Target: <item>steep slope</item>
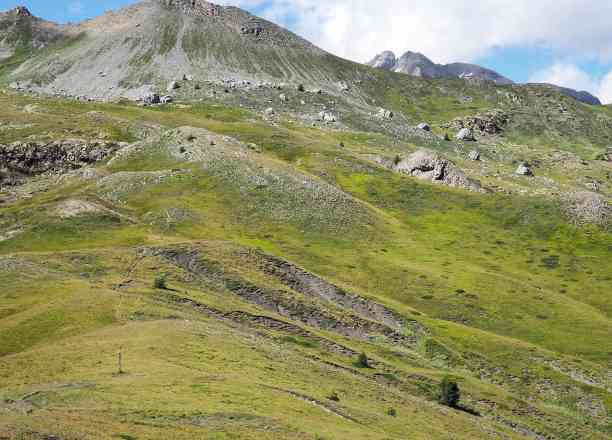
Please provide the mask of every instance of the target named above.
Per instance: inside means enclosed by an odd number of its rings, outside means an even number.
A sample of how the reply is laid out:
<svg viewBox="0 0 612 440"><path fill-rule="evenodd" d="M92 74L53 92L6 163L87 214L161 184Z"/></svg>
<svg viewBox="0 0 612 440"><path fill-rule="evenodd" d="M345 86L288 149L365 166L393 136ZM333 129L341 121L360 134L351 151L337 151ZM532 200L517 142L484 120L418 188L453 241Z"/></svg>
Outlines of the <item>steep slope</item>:
<svg viewBox="0 0 612 440"><path fill-rule="evenodd" d="M149 0L80 24L74 31L82 35L79 43L48 53L35 55L8 75L7 80L29 81L47 91L67 90L72 94L94 97L115 97L134 90L140 94L153 88L164 90L170 81L187 75L202 80L220 81L224 80L281 82L286 81L331 87L336 87L342 62L295 35L265 20L253 16L238 8L218 6L202 0Z"/></svg>
<svg viewBox="0 0 612 440"><path fill-rule="evenodd" d="M366 64L373 67L396 72L403 73L414 76L428 78L474 78L482 80L491 81L499 85L509 85L514 83L507 78L492 70L477 65L465 63L435 64L428 58L422 54L408 51L398 59L392 51L384 51ZM554 89L565 95L590 105L601 105L601 101L596 97L585 91L579 91L550 84L539 84L542 86Z"/></svg>
<svg viewBox="0 0 612 440"><path fill-rule="evenodd" d="M5 92L0 93L0 140L75 137L107 139L97 163L72 155L69 170L39 174L24 184L1 187L0 225L0 436L12 439L102 439L113 438L378 439L483 439L607 439L610 425L609 335L612 328L608 283L612 274L609 231L595 225L584 228L569 224L555 199L517 194L475 193L422 181L379 165L375 156L408 155L416 146L385 135L302 125L289 117L274 119L210 98L202 102L160 107L79 102ZM461 406L454 410L436 403L440 381L447 374L459 382L462 392ZM487 150L481 166L507 167ZM590 161L588 170L567 168L564 174L595 173L599 162ZM448 155L464 146L451 143L437 147ZM357 361L361 351L369 358L367 367ZM452 156L464 168L468 160ZM31 164L36 154L21 159ZM529 151L543 147L532 142Z"/></svg>
<svg viewBox="0 0 612 440"><path fill-rule="evenodd" d="M612 432L611 332L612 228L612 107L586 105L545 86L417 77L356 64L331 56L294 35L242 11L200 1L158 0L141 3L70 28L60 28L64 38L41 49L31 45L10 63L0 63L0 77L6 82L30 79L56 95L0 87L0 438L14 440L174 439L345 440L607 440ZM164 103L75 99L72 92L107 98L152 91L172 95ZM444 377L456 381L462 394L454 409L438 402ZM472 136L457 138L462 129Z"/></svg>

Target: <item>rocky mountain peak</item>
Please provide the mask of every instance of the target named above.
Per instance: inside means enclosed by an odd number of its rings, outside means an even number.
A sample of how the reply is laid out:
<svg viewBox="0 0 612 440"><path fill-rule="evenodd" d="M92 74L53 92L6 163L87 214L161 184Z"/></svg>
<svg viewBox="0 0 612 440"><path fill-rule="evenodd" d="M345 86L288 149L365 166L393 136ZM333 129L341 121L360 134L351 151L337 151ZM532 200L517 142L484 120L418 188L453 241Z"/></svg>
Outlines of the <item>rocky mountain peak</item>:
<svg viewBox="0 0 612 440"><path fill-rule="evenodd" d="M397 61L396 55L391 51L384 51L376 56L373 60L368 63L370 66L387 70L391 70L396 65Z"/></svg>
<svg viewBox="0 0 612 440"><path fill-rule="evenodd" d="M191 14L207 16L217 16L221 14L223 8L220 6L205 0L156 0L164 6L164 7L178 9L187 14Z"/></svg>
<svg viewBox="0 0 612 440"><path fill-rule="evenodd" d="M16 6L11 12L16 15L18 16L29 17L33 17L33 15L26 6Z"/></svg>

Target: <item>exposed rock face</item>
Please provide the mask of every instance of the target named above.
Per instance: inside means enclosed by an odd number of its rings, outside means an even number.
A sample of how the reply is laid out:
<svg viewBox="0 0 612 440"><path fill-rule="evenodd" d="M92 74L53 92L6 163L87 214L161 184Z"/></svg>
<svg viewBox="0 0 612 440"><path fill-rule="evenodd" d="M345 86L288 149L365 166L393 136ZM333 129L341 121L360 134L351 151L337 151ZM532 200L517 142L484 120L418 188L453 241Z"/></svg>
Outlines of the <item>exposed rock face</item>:
<svg viewBox="0 0 612 440"><path fill-rule="evenodd" d="M491 111L474 116L470 116L465 118L457 118L442 127L452 129L461 130L465 128L469 129L474 132L477 132L483 135L495 135L503 132L504 128L509 123L509 115L500 110L493 110Z"/></svg>
<svg viewBox="0 0 612 440"><path fill-rule="evenodd" d="M393 169L398 172L410 175L422 180L427 180L436 183L440 183L448 186L462 188L474 191L482 191L482 187L478 182L468 178L454 163L434 152L423 150L419 150L414 153L393 166Z"/></svg>
<svg viewBox="0 0 612 440"><path fill-rule="evenodd" d="M31 12L29 11L27 7L21 6L17 6L13 11L15 15L26 17L31 17L33 16Z"/></svg>
<svg viewBox="0 0 612 440"><path fill-rule="evenodd" d="M577 224L597 224L604 227L609 227L612 223L612 205L602 195L592 192L585 191L567 195L565 202L565 213Z"/></svg>
<svg viewBox="0 0 612 440"><path fill-rule="evenodd" d="M380 68L386 70L393 70L397 62L396 56L393 52L389 51L385 51L380 54L376 56L373 60L368 63L371 67Z"/></svg>
<svg viewBox="0 0 612 440"><path fill-rule="evenodd" d="M47 143L37 142L17 142L7 145L0 144L0 183L11 185L18 184L26 177L38 175L50 172L63 172L76 169L104 160L120 148L119 144L112 142L88 142L80 140L64 140Z"/></svg>

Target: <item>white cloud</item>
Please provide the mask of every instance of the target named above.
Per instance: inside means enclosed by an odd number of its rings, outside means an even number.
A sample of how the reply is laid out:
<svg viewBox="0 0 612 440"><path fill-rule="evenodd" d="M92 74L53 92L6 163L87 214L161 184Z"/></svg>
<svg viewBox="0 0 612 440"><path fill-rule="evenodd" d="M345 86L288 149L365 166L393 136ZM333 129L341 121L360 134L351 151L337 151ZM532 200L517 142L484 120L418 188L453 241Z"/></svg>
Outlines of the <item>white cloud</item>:
<svg viewBox="0 0 612 440"><path fill-rule="evenodd" d="M531 82L542 82L549 83L582 91L587 91L598 97L605 104L612 103L612 71L602 78L593 76L574 64L560 62L551 66L532 75L529 80Z"/></svg>
<svg viewBox="0 0 612 440"><path fill-rule="evenodd" d="M604 0L473 0L469 2L454 0L238 0L226 0L221 3L247 7L261 7L265 17L287 24L301 35L327 50L356 61L368 60L381 50L390 49L400 53L408 49L422 52L438 62L469 61L485 54L492 49L501 46L539 46L558 51L570 52L578 56L612 62L612 27L609 22L612 15L612 2Z"/></svg>

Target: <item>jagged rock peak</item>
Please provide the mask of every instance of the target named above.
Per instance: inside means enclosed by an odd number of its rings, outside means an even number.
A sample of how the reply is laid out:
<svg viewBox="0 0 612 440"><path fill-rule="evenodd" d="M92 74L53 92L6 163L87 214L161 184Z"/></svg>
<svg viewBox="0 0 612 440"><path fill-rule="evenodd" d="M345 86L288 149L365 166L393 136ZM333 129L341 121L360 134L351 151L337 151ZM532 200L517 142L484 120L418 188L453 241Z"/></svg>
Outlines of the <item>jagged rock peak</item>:
<svg viewBox="0 0 612 440"><path fill-rule="evenodd" d="M384 51L376 56L376 57L367 64L373 67L388 70L392 70L397 63L397 59L395 53L391 51Z"/></svg>
<svg viewBox="0 0 612 440"><path fill-rule="evenodd" d="M155 0L157 1L167 8L172 8L179 9L186 13L209 16L217 16L221 14L223 7L204 0Z"/></svg>
<svg viewBox="0 0 612 440"><path fill-rule="evenodd" d="M10 12L18 16L29 17L33 17L33 15L26 6L18 6L8 12Z"/></svg>

